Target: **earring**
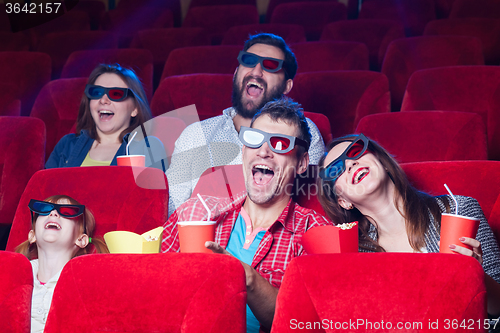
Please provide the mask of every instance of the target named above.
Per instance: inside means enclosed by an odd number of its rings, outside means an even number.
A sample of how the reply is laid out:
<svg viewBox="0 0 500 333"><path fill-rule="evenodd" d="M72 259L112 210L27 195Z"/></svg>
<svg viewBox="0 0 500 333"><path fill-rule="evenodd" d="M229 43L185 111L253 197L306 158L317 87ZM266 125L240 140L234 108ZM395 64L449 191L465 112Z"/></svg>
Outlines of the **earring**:
<svg viewBox="0 0 500 333"><path fill-rule="evenodd" d="M351 203L347 206L346 210L350 210L354 208L353 204Z"/></svg>

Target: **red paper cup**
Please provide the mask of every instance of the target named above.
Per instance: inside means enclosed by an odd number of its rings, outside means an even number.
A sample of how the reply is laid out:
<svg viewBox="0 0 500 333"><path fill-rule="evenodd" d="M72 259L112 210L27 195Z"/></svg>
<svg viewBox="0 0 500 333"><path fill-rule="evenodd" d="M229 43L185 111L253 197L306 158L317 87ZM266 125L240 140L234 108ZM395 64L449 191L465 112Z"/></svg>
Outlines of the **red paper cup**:
<svg viewBox="0 0 500 333"><path fill-rule="evenodd" d="M214 241L215 237L215 232L216 222L208 221L187 221L185 222L178 222L177 224L179 235L180 248L180 252L185 253L214 253L205 247L205 241Z"/></svg>
<svg viewBox="0 0 500 333"><path fill-rule="evenodd" d="M455 253L449 247L449 245L453 244L467 248L472 250L472 247L462 243L459 239L461 237L475 238L476 236L480 221L481 220L473 218L452 214L442 213L441 220L440 245L440 253Z"/></svg>
<svg viewBox="0 0 500 333"><path fill-rule="evenodd" d="M145 167L145 155L125 155L121 156L117 156L117 165L120 166L130 166Z"/></svg>
<svg viewBox="0 0 500 333"><path fill-rule="evenodd" d="M302 244L305 250L309 254L340 253L358 252L358 225L356 221L356 225L349 229L344 230L336 226L331 225L327 226L321 226L310 229L302 236Z"/></svg>

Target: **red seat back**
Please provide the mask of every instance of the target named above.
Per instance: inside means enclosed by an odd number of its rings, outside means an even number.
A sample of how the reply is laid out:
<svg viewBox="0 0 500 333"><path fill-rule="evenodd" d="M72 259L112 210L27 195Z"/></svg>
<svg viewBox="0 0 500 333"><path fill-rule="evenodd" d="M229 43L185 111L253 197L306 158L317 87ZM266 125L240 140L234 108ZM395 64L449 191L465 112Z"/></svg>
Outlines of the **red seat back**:
<svg viewBox="0 0 500 333"><path fill-rule="evenodd" d="M498 92L500 85L500 68L492 66L457 66L452 67L428 69L415 72L408 82L402 110L443 110L471 112L480 114L487 128L488 142L488 155L490 159L500 160L500 112L500 96Z"/></svg>
<svg viewBox="0 0 500 333"><path fill-rule="evenodd" d="M282 37L288 45L294 43L305 42L306 38L304 29L301 25L295 24L269 24L262 24L240 25L232 27L226 32L222 41L221 45L239 45L241 48L246 40L248 40L249 36L259 33L271 33Z"/></svg>
<svg viewBox="0 0 500 333"><path fill-rule="evenodd" d="M88 167L58 168L42 170L36 173L30 180L19 202L7 245L7 250L12 250L26 239L31 226L31 218L28 203L30 199L42 200L52 195L61 194L69 195L88 207L94 214L96 222L95 236L102 236L107 232L117 230L131 231L140 234L162 225L167 218L168 200L168 187L165 174L160 169L150 168L140 169L117 166L107 166L105 167Z"/></svg>
<svg viewBox="0 0 500 333"><path fill-rule="evenodd" d="M310 42L300 43L292 45L292 49L297 59L299 73L317 71L344 70L369 70L369 55L366 45L356 42L330 41L319 41L317 42Z"/></svg>
<svg viewBox="0 0 500 333"><path fill-rule="evenodd" d="M206 6L189 8L183 23L183 27L204 27L210 35L213 45L217 45L221 42L225 32L231 27L239 25L258 24L259 22L259 18L257 9L255 5L243 5L236 4L232 5Z"/></svg>
<svg viewBox="0 0 500 333"><path fill-rule="evenodd" d="M3 281L0 285L0 311L2 314L2 332L9 333L26 333L30 332L31 311L31 302L33 286L33 276L31 264L25 256L15 253L0 251L0 265L2 268L0 271L0 281Z"/></svg>
<svg viewBox="0 0 500 333"><path fill-rule="evenodd" d="M61 79L50 81L40 92L34 105L30 116L41 119L45 124L47 129L46 152L46 159L50 156L55 146L63 136L70 133L77 120L80 104L84 91L87 82L87 78L74 78L70 79Z"/></svg>
<svg viewBox="0 0 500 333"><path fill-rule="evenodd" d="M305 111L321 113L327 116L330 121L332 136L336 137L348 134L353 132L361 118L369 114L389 112L389 106L390 98L387 78L383 74L369 71L331 71L327 72L298 73L294 80L294 86L288 96L301 104Z"/></svg>
<svg viewBox="0 0 500 333"><path fill-rule="evenodd" d="M436 111L415 111L413 112L401 112L369 115L361 119L356 129L356 133L362 133L382 146L400 163L409 162L455 160L487 160L487 143L485 126L480 115L462 112Z"/></svg>
<svg viewBox="0 0 500 333"><path fill-rule="evenodd" d="M216 46L204 46L179 48L172 51L169 55L162 74L160 83L167 77L177 75L182 75L200 73L227 74L233 74L235 70L239 65L237 58L242 47L234 45L220 45Z"/></svg>
<svg viewBox="0 0 500 333"><path fill-rule="evenodd" d="M456 19L451 19L435 20L428 23L425 28L424 35L451 35L475 37L481 40L486 65L496 65L500 64L500 19L484 18L466 18L460 19Z"/></svg>
<svg viewBox="0 0 500 333"><path fill-rule="evenodd" d="M432 332L431 322L435 327L447 321L460 322L465 318L482 323L486 317L486 293L482 266L473 258L464 256L435 254L418 255L411 253L345 253L341 254L306 255L293 259L287 268L278 296L272 330L273 333L290 332L309 326L308 332L320 332L357 331L368 332L381 331L388 332L392 330L409 331ZM449 329L454 332L461 331L457 324L457 329Z"/></svg>
<svg viewBox="0 0 500 333"><path fill-rule="evenodd" d="M452 36L425 36L421 37L417 37L394 40L389 46L386 53L382 67L382 72L388 77L391 93L391 105L392 111L396 111L400 110L406 86L411 75L416 71L421 69L448 66L465 65L484 65L484 58L480 40L474 37Z"/></svg>
<svg viewBox="0 0 500 333"><path fill-rule="evenodd" d="M432 162L410 163L402 164L403 169L414 186L420 190L435 195L439 195L448 194L443 184L447 184L454 194L468 196L475 198L480 204L485 216L497 239L500 241L500 161L446 161L444 162Z"/></svg>
<svg viewBox="0 0 500 333"><path fill-rule="evenodd" d="M199 254L163 253L165 254L118 254L86 255L70 260L63 269L55 291L44 332L79 332L86 333L105 331L123 332L127 331L158 332L227 332L244 333L246 329L245 313L246 303L246 293L245 274L240 261L230 256Z"/></svg>
<svg viewBox="0 0 500 333"><path fill-rule="evenodd" d="M384 55L390 42L396 39L405 37L403 25L399 22L390 20L374 19L364 19L362 20L346 20L334 22L327 24L323 30L320 40L332 40L358 42L364 43L368 47L370 66L370 70L380 71Z"/></svg>
<svg viewBox="0 0 500 333"><path fill-rule="evenodd" d="M15 85L17 89L16 95L21 99L21 116L29 116L34 102L39 92L46 83L48 83L51 77L51 60L49 55L37 52L0 52L0 82L4 82Z"/></svg>
<svg viewBox="0 0 500 333"><path fill-rule="evenodd" d="M295 24L299 24L303 26L305 31L307 40L311 41L319 39L325 25L331 22L347 19L347 9L344 4L334 1L310 1L306 2L297 2L283 3L277 6L273 11L271 18L270 23Z"/></svg>
<svg viewBox="0 0 500 333"><path fill-rule="evenodd" d="M12 224L17 206L26 185L33 174L44 167L45 125L41 120L27 117L0 117L0 196L2 200L0 207L0 225L8 225Z"/></svg>
<svg viewBox="0 0 500 333"><path fill-rule="evenodd" d="M496 19L500 18L500 2L496 1L486 0L454 0L449 16L449 18L470 18L475 17L488 18L492 18Z"/></svg>

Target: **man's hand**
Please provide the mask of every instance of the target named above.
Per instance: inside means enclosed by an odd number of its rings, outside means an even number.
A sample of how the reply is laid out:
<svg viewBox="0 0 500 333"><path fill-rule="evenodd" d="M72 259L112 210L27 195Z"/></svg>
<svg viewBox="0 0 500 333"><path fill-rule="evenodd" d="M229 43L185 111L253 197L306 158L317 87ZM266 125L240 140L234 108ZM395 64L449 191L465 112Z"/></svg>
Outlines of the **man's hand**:
<svg viewBox="0 0 500 333"><path fill-rule="evenodd" d="M259 274L254 268L240 260L244 268L246 277L247 297L247 302L252 311L261 324L263 326L269 329L271 328L274 315L276 300L278 292L278 288L273 287L270 283ZM209 249L214 253L219 254L231 255L228 251L215 242L207 241L204 246Z"/></svg>

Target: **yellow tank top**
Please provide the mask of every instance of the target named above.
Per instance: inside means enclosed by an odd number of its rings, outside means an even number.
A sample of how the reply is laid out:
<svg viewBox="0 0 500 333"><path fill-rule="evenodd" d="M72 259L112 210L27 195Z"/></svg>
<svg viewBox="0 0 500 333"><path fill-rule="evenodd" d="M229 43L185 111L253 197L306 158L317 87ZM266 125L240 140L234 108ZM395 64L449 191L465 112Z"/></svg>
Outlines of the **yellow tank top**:
<svg viewBox="0 0 500 333"><path fill-rule="evenodd" d="M111 161L98 161L91 158L90 159L89 153L91 152L88 152L85 159L84 160L81 165L82 167L89 166L109 166L111 163Z"/></svg>

